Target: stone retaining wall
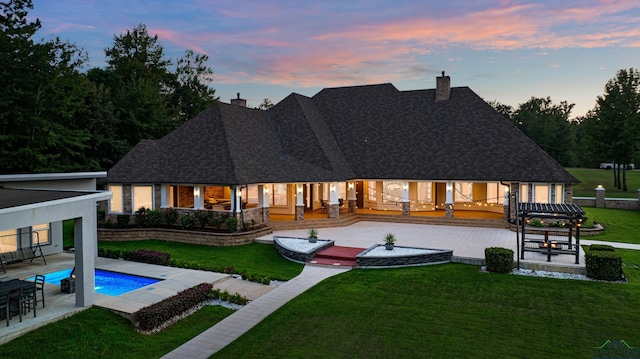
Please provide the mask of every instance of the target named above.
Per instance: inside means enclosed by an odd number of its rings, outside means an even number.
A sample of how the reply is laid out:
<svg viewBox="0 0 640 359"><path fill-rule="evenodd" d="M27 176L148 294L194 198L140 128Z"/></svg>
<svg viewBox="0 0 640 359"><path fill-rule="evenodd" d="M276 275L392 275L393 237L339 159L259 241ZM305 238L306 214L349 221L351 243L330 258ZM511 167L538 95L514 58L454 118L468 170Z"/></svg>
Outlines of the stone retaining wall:
<svg viewBox="0 0 640 359"><path fill-rule="evenodd" d="M398 256L389 255L391 256L369 257L365 256L366 253L377 246L384 246L382 245L375 245L356 257L356 262L358 267L385 267L402 266L424 264L430 264L450 262L452 257L453 251L451 250L438 250L434 253L429 253L412 255Z"/></svg>
<svg viewBox="0 0 640 359"><path fill-rule="evenodd" d="M148 228L118 229L112 229L98 228L98 240L109 241L124 241L147 240L151 239L175 242L197 244L212 246L238 246L254 242L255 238L268 234L273 232L271 228L266 227L256 230L246 232L232 233L219 233L199 231L190 231L178 229Z"/></svg>
<svg viewBox="0 0 640 359"><path fill-rule="evenodd" d="M305 263L316 257L316 254L321 251L334 245L334 241L329 241L324 245L317 248L313 251L308 253L303 252L299 252L291 250L281 245L277 239L278 237L274 235L274 243L275 247L280 254L284 257L290 259L294 261L301 262Z"/></svg>

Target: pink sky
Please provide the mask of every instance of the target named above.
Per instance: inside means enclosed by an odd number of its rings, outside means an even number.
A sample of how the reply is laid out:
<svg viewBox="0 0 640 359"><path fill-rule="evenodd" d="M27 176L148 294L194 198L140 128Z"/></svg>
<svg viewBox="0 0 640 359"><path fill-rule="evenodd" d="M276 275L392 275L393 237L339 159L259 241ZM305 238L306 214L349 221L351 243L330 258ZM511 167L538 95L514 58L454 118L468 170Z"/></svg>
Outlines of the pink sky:
<svg viewBox="0 0 640 359"><path fill-rule="evenodd" d="M436 76L444 69L452 78L452 86L469 86L483 98L516 106L530 98L550 96L555 103L565 100L576 105L572 116L581 116L594 106L596 97L602 94L606 81L614 77L617 70L637 66L640 59L640 4L636 1L416 1L214 1L138 0L134 1L36 0L31 15L40 18L43 24L40 37L59 36L89 51L92 66L104 67L104 48L112 46L114 36L144 22L151 34L158 34L168 56L178 58L186 48L209 55L209 65L214 71L213 86L221 100L227 102L239 92L250 106L257 106L265 97L276 103L293 91L310 97L325 87L344 86L391 82L400 90L434 88Z"/></svg>

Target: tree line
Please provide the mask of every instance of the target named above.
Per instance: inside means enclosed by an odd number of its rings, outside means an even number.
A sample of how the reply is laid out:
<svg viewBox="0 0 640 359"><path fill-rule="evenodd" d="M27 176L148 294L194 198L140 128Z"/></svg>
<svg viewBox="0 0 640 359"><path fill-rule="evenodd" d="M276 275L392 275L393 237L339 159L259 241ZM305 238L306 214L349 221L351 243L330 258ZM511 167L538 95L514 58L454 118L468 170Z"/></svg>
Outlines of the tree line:
<svg viewBox="0 0 640 359"><path fill-rule="evenodd" d="M626 191L626 169L628 164L640 162L640 74L635 68L619 70L614 77L606 83L603 95L597 97L595 107L584 116L570 119L571 111L574 105L562 100L559 104L553 103L550 97L542 98L533 97L515 108L496 101L488 101L489 104L522 131L553 158L565 167L578 167L597 168L600 162L613 162L619 166L614 166L613 176L615 187Z"/></svg>
<svg viewBox="0 0 640 359"><path fill-rule="evenodd" d="M34 39L41 26L40 20L28 21L28 10L33 8L32 0L12 0L0 3L0 112L0 173L23 173L98 170L108 169L142 139L156 139L163 136L216 101L215 90L209 87L213 72L207 65L208 56L188 50L177 61L167 58L157 36L150 35L144 23L115 36L113 44L104 50L107 64L106 68L85 68L89 61L87 53L74 44L55 38L38 40Z"/></svg>

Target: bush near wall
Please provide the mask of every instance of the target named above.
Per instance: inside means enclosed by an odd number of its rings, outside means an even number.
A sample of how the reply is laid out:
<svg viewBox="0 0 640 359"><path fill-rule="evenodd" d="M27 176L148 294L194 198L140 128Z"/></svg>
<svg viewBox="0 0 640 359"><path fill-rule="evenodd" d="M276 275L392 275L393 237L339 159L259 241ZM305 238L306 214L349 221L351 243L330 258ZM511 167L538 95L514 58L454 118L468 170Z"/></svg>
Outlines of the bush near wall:
<svg viewBox="0 0 640 359"><path fill-rule="evenodd" d="M613 246L600 244L591 244L588 249L591 251L598 251L611 252L615 252L615 248Z"/></svg>
<svg viewBox="0 0 640 359"><path fill-rule="evenodd" d="M598 280L615 281L622 279L623 275L622 268L622 258L619 254L612 251L592 250L587 250L585 253L585 259L586 273L587 277Z"/></svg>
<svg viewBox="0 0 640 359"><path fill-rule="evenodd" d="M135 326L140 330L145 331L149 331L159 327L172 318L188 311L211 298L213 285L209 283L203 283L193 287L182 291L171 297L167 298L162 301L141 309L133 315L133 321Z"/></svg>
<svg viewBox="0 0 640 359"><path fill-rule="evenodd" d="M497 247L490 247L485 249L485 257L486 267L487 271L501 273L507 273L511 272L514 266L514 262L513 258L514 254L513 250L505 248Z"/></svg>
<svg viewBox="0 0 640 359"><path fill-rule="evenodd" d="M170 253L144 249L138 249L129 251L125 257L126 260L134 261L138 262L168 266L170 262Z"/></svg>

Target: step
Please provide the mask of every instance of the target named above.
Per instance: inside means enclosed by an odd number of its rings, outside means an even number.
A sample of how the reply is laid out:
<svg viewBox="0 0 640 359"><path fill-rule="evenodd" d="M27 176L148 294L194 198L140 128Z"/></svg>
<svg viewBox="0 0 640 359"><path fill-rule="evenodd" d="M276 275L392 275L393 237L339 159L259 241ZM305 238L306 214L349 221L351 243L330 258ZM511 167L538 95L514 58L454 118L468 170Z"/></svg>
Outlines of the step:
<svg viewBox="0 0 640 359"><path fill-rule="evenodd" d="M365 250L365 248L350 247L340 246L333 246L321 251L316 254L316 258L324 258L342 260L342 259L353 260L355 261L356 256Z"/></svg>
<svg viewBox="0 0 640 359"><path fill-rule="evenodd" d="M344 266L355 267L357 264L355 260L343 260L327 258L320 258L316 257L308 262L310 264L318 265L333 266Z"/></svg>

